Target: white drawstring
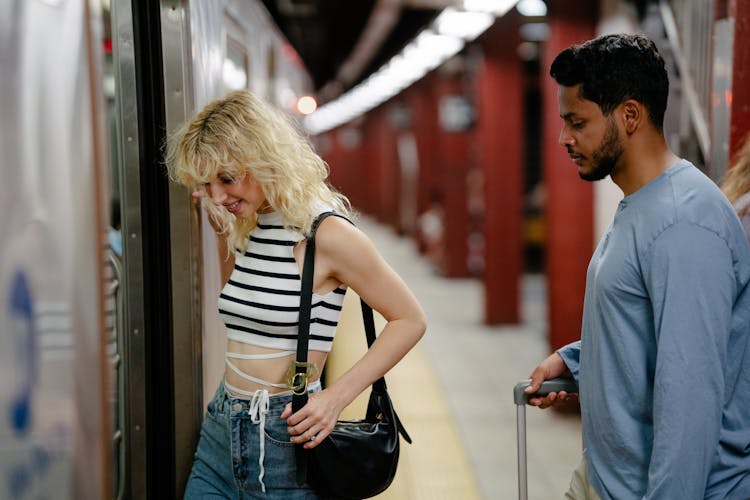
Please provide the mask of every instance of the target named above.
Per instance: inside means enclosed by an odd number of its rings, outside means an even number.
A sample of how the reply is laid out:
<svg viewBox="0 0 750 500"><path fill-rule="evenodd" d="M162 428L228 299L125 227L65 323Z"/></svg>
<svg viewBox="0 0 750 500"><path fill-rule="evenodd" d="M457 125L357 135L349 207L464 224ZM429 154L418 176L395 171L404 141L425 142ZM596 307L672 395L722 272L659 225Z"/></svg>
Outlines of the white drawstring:
<svg viewBox="0 0 750 500"><path fill-rule="evenodd" d="M252 423L259 424L259 431L260 451L259 462L260 470L258 478L263 492L266 492L265 486L263 482L264 470L264 454L265 432L265 424L266 416L269 410L270 405L269 392L264 389L255 391L252 398L248 412L251 417Z"/></svg>
<svg viewBox="0 0 750 500"><path fill-rule="evenodd" d="M243 391L228 384L224 379L224 384L226 388L241 394L247 395L250 399L249 407L247 412L250 417L253 424L259 425L259 434L260 454L259 458L260 472L258 477L263 493L267 492L263 481L264 473L265 441L265 428L266 416L270 409L270 401L271 397L268 390L260 389L253 392ZM317 391L321 389L321 384L320 380L316 380L308 385L308 391ZM281 396L287 394L291 394L291 392L273 394L276 396Z"/></svg>

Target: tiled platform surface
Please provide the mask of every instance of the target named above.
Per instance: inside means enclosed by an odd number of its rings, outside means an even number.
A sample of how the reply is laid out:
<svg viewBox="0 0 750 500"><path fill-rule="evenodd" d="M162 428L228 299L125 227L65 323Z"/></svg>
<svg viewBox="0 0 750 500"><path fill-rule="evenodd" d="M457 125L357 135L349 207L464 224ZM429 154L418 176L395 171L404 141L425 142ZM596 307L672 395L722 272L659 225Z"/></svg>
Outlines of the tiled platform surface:
<svg viewBox="0 0 750 500"><path fill-rule="evenodd" d="M419 256L410 240L396 236L390 229L363 218L359 224L419 298L429 318L428 331L423 341L386 377L394 403L414 441L413 445L403 444L398 474L393 486L377 498L404 500L429 499L517 499L516 409L512 399L512 388L518 380L526 378L535 365L547 355L544 281L542 276L526 275L522 282L522 325L489 327L482 324L482 285L478 279L443 279L433 271L427 261ZM527 407L528 487L530 500L562 499L572 471L581 458L580 417ZM338 337L327 370L333 378L364 350L364 334L359 324L356 296L347 296ZM364 401L362 397L347 412L351 418L364 414Z"/></svg>

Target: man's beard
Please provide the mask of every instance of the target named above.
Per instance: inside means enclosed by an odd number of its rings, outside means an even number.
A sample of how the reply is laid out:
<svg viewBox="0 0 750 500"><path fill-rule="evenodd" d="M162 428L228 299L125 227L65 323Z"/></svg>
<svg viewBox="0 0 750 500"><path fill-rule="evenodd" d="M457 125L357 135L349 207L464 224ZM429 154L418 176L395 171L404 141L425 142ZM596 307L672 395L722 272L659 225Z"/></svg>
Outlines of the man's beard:
<svg viewBox="0 0 750 500"><path fill-rule="evenodd" d="M597 181L603 179L612 173L616 164L623 152L623 148L618 135L618 130L614 120L610 117L608 120L604 138L599 146L594 152L591 159L593 167L591 171L586 173L579 170L579 177L588 181Z"/></svg>

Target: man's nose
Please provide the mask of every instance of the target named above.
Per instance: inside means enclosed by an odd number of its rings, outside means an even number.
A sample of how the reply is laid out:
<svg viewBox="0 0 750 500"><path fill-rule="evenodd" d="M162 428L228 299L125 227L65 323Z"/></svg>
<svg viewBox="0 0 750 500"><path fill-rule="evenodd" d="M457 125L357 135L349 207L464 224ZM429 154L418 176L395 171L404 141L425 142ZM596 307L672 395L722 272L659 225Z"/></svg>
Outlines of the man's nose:
<svg viewBox="0 0 750 500"><path fill-rule="evenodd" d="M573 139L571 135L567 131L567 127L564 126L561 130L558 139L558 145L565 147L573 145Z"/></svg>

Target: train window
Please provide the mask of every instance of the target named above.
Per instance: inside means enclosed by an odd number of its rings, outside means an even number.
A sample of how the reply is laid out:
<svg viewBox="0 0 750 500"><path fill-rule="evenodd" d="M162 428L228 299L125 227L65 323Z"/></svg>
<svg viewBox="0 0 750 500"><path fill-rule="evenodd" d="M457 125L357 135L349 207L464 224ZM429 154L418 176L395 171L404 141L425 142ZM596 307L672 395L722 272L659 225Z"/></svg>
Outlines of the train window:
<svg viewBox="0 0 750 500"><path fill-rule="evenodd" d="M242 89L247 88L248 80L248 56L243 44L227 34L226 39L225 56L223 64L223 83L226 90Z"/></svg>
<svg viewBox="0 0 750 500"><path fill-rule="evenodd" d="M223 85L225 91L248 88L249 86L249 57L245 42L247 32L239 22L227 12L225 11L222 30L224 34L224 58L222 71L223 73Z"/></svg>

